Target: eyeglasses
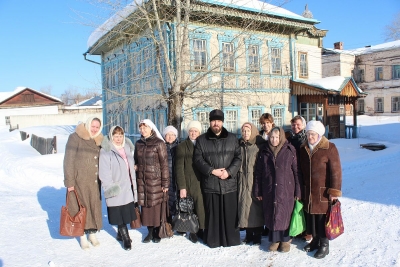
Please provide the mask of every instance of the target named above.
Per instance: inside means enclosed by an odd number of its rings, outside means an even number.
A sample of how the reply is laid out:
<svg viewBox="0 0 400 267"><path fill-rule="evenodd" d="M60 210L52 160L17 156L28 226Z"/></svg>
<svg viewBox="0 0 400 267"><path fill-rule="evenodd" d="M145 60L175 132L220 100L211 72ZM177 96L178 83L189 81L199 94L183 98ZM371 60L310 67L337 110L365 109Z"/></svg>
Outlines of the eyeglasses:
<svg viewBox="0 0 400 267"><path fill-rule="evenodd" d="M306 135L309 136L313 136L311 137L318 136L318 133L311 132L307 132Z"/></svg>

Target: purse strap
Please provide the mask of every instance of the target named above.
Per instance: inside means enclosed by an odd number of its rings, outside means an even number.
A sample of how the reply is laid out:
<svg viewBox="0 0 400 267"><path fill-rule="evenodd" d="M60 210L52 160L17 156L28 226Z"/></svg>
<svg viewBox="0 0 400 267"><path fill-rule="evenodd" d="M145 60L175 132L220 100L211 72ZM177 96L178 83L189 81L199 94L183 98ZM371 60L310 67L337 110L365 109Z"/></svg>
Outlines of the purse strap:
<svg viewBox="0 0 400 267"><path fill-rule="evenodd" d="M79 209L80 211L81 207L81 203L79 199L78 195L75 189L71 191L67 191L66 204L67 209L68 209L68 205L69 201L68 202L69 196L69 194L72 192L74 192L78 203Z"/></svg>

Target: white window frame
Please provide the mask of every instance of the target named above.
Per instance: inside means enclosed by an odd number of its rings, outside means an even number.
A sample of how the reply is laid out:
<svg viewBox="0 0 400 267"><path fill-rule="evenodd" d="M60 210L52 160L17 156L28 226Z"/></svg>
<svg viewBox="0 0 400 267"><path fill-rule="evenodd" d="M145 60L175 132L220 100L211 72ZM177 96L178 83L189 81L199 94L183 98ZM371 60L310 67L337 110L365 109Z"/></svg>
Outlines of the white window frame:
<svg viewBox="0 0 400 267"><path fill-rule="evenodd" d="M238 109L234 108L236 109L224 109L224 126L228 131L237 135L238 133L238 128L239 130L238 123L239 113Z"/></svg>
<svg viewBox="0 0 400 267"><path fill-rule="evenodd" d="M392 112L396 113L400 112L400 96L394 96L396 97L391 97L392 108Z"/></svg>
<svg viewBox="0 0 400 267"><path fill-rule="evenodd" d="M259 45L249 45L248 48L248 66L249 72L257 73L260 72L260 64L259 51Z"/></svg>
<svg viewBox="0 0 400 267"><path fill-rule="evenodd" d="M308 76L308 56L306 52L299 52L299 77L302 78L307 78Z"/></svg>
<svg viewBox="0 0 400 267"><path fill-rule="evenodd" d="M279 48L271 48L271 73L274 74L280 74L282 73L281 68L281 49Z"/></svg>
<svg viewBox="0 0 400 267"><path fill-rule="evenodd" d="M203 39L194 39L192 40L193 52L193 68L196 70L206 70L207 68L207 40Z"/></svg>
<svg viewBox="0 0 400 267"><path fill-rule="evenodd" d="M383 113L384 111L384 98L382 97L375 97L374 101L375 105L375 112L378 113Z"/></svg>
<svg viewBox="0 0 400 267"><path fill-rule="evenodd" d="M234 52L235 46L233 42L222 42L222 61L223 71L229 72L233 72L235 69L235 58Z"/></svg>

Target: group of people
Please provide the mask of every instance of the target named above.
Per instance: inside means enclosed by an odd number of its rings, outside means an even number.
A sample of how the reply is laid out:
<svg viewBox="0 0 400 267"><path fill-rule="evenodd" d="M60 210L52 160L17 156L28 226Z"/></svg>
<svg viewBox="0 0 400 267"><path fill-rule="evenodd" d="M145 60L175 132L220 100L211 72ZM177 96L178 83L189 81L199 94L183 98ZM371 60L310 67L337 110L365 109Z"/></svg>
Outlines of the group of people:
<svg viewBox="0 0 400 267"><path fill-rule="evenodd" d="M209 113L210 126L203 135L200 121L191 121L186 128L188 138L179 144L178 131L174 126L167 126L161 135L154 123L147 119L140 121L139 126L141 137L134 146L126 136L121 126L112 126L107 137L103 137L101 119L91 118L76 127L75 133L71 134L67 142L64 162L65 184L69 192L76 189L82 203L88 209L84 235L80 239L81 249L88 250L90 242L94 247L100 245L95 235L102 227L101 204L101 187L106 201L109 224L118 226L116 239L122 241L123 249L130 250L132 241L126 225L136 219L135 207L139 206L142 225L147 226L148 232L142 242L160 242L159 234L162 202L168 201L170 222L175 213L175 202L190 195L194 201L194 211L199 220L199 232L189 234L189 240L195 243L200 239L211 248L249 244L260 245L263 233L268 231L269 251L289 252L292 238L289 234L291 217L296 199L303 202L306 221L306 232L302 235L309 235L312 240L303 247L306 252L317 250L313 257L320 259L329 254L329 242L325 234L325 221L329 203L341 196L341 184L342 178L340 160L336 146L324 136L325 128L320 121L306 121L300 116L295 116L291 121L291 130L285 133L282 127L275 126L272 114L266 113L260 117L261 132L253 123L247 122L242 125L240 139L223 127L224 113L217 109ZM77 202L71 199L71 214L78 210ZM240 230L246 230L245 240L240 240Z"/></svg>

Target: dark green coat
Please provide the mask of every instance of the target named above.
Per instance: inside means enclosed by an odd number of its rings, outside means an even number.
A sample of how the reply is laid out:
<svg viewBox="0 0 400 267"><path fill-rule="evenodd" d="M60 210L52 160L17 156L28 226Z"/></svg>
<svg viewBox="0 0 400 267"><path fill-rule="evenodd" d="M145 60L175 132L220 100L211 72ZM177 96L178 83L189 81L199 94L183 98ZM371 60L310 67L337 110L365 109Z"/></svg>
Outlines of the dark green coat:
<svg viewBox="0 0 400 267"><path fill-rule="evenodd" d="M205 229L205 215L203 199L202 191L200 186L201 182L201 174L197 170L193 163L193 158L194 146L191 140L189 138L178 145L176 150L175 161L175 166L177 186L178 191L177 194L179 197L179 190L183 189L187 189L187 195L194 197L195 207L195 212L199 219L199 223L200 229Z"/></svg>

